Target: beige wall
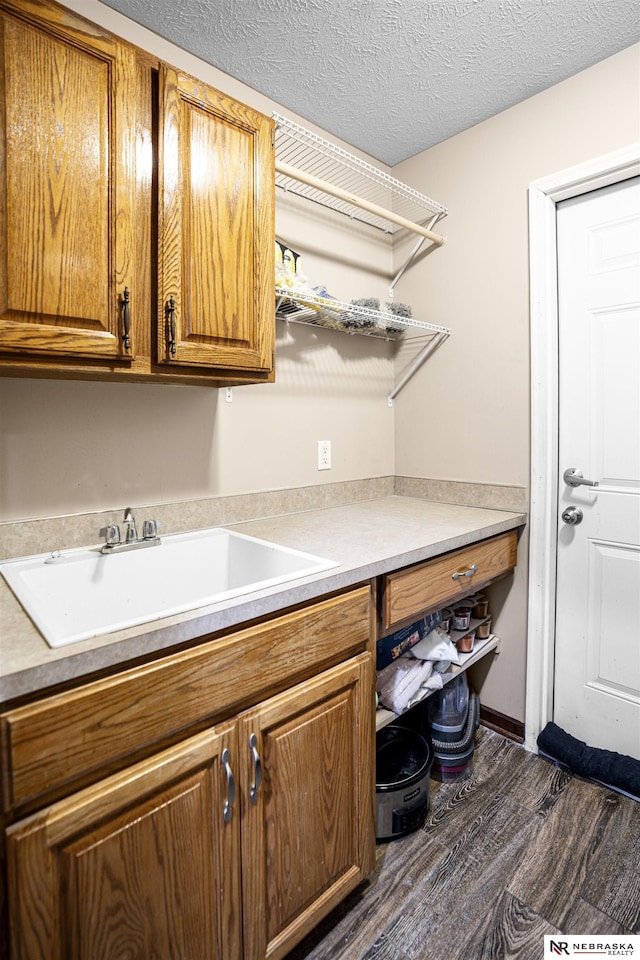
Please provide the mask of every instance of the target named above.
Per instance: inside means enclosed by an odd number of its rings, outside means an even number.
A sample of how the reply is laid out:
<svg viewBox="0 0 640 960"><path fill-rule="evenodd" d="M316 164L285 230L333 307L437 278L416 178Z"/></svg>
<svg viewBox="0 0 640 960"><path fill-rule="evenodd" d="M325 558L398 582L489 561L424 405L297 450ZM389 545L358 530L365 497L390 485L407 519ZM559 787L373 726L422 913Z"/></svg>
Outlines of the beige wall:
<svg viewBox="0 0 640 960"><path fill-rule="evenodd" d="M450 215L440 225L447 238L446 245L414 266L400 283L397 297L424 311L424 319L450 326L453 334L399 395L396 404L396 475L529 485L529 391L528 183L630 144L640 137L640 46L635 46L395 167L394 174L448 206ZM527 566L527 541L521 543L515 588L501 599L500 632L507 640L483 687L483 700L510 716L524 718ZM403 352L407 360L410 343Z"/></svg>
<svg viewBox="0 0 640 960"><path fill-rule="evenodd" d="M232 403L225 403L225 392L206 387L44 381L0 378L0 522L131 506L392 475L394 459L394 419L385 401L393 381L393 353L387 344L295 324L277 323L276 384L234 388ZM277 192L277 233L301 254L303 268L313 285L324 284L338 299L385 294L392 270L392 251L387 239L332 213L315 210ZM128 20L95 0L69 0L68 7L150 52L268 114L282 107ZM332 470L317 472L317 439L332 440Z"/></svg>
<svg viewBox="0 0 640 960"><path fill-rule="evenodd" d="M528 183L629 144L640 137L640 45L635 46L393 168L394 175L449 207L449 215L438 227L448 237L444 246L409 270L398 285L398 299L412 303L415 316L451 327L453 334L399 395L396 408L396 472L402 475L521 484L529 484L529 374Z"/></svg>

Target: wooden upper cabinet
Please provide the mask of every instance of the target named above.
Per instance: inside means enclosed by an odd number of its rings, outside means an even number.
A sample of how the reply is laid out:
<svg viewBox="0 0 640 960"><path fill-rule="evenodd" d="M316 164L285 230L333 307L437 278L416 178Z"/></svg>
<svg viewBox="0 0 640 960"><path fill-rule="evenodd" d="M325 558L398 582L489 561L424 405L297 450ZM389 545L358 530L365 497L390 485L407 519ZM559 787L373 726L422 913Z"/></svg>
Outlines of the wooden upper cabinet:
<svg viewBox="0 0 640 960"><path fill-rule="evenodd" d="M67 12L34 0L20 3L0 0L0 353L126 361L134 356L133 330L126 338L126 290L130 298L130 311L135 309L134 247L132 223L135 151L134 126L127 115L135 101L134 49Z"/></svg>
<svg viewBox="0 0 640 960"><path fill-rule="evenodd" d="M273 276L274 201L274 153L272 120L199 81L164 65L160 69L159 150L159 276L158 359L160 363L225 368L229 370L268 371L272 369L275 331Z"/></svg>
<svg viewBox="0 0 640 960"><path fill-rule="evenodd" d="M274 122L269 117L182 73L50 0L0 0L0 373L11 376L54 376L94 379L221 384L267 382L274 378L275 310L273 251L275 220Z"/></svg>

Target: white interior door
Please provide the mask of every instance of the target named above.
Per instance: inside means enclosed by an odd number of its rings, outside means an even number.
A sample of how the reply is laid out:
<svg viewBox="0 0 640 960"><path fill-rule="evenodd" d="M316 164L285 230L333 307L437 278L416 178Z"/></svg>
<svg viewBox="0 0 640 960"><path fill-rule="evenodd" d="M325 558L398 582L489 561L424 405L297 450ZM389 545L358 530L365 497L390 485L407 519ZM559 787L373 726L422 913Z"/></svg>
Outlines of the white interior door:
<svg viewBox="0 0 640 960"><path fill-rule="evenodd" d="M591 745L640 758L640 178L635 178L557 204L559 349L559 485L554 721L567 732ZM564 472L573 468L598 486L568 484Z"/></svg>

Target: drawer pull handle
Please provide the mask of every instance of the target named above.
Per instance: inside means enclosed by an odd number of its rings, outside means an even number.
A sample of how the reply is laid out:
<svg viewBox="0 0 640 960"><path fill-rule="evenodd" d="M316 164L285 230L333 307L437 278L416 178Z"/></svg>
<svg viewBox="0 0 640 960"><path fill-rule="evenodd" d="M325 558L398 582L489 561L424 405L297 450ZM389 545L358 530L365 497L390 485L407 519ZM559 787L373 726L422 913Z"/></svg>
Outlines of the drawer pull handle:
<svg viewBox="0 0 640 960"><path fill-rule="evenodd" d="M472 564L467 570L454 572L452 575L452 579L456 580L465 577L469 577L474 575L478 568L478 564Z"/></svg>
<svg viewBox="0 0 640 960"><path fill-rule="evenodd" d="M256 734L252 733L249 739L249 745L252 754L254 767L253 783L250 788L250 800L252 804L257 804L259 791L262 781L262 766L257 747L258 740Z"/></svg>
<svg viewBox="0 0 640 960"><path fill-rule="evenodd" d="M221 757L221 761L225 769L227 781L227 796L223 810L223 818L225 823L229 823L232 818L232 810L236 795L235 779L230 764L230 751L226 747L222 752Z"/></svg>

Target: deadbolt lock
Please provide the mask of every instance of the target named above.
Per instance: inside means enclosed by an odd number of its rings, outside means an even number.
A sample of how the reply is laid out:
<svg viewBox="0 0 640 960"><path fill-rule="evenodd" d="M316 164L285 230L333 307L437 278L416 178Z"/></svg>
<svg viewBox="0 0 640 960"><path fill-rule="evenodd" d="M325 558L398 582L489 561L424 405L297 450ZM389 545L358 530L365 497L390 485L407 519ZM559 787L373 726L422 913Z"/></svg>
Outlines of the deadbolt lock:
<svg viewBox="0 0 640 960"><path fill-rule="evenodd" d="M577 525L581 523L583 519L583 511L578 507L571 505L566 508L562 513L562 519L564 523L571 525Z"/></svg>

